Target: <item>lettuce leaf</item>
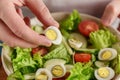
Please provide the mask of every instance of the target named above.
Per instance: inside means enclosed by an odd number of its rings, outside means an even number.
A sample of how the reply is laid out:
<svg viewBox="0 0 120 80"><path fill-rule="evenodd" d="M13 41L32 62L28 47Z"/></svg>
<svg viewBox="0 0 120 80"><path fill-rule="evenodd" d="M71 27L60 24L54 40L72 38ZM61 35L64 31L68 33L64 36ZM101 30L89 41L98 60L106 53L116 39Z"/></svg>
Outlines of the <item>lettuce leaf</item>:
<svg viewBox="0 0 120 80"><path fill-rule="evenodd" d="M70 71L70 76L66 79L69 80L91 80L89 79L93 80L92 79L94 76L94 69L91 67L92 63L93 62L89 62L85 64L83 63L77 62L79 63L74 64L74 66Z"/></svg>
<svg viewBox="0 0 120 80"><path fill-rule="evenodd" d="M116 74L120 74L120 42L115 43L113 46L112 44L112 48L116 49L118 54L117 53L117 57L113 60L111 61L110 66L114 69Z"/></svg>
<svg viewBox="0 0 120 80"><path fill-rule="evenodd" d="M75 30L76 28L77 30L78 25L81 20L79 12L77 10L73 10L73 12L66 18L61 21L60 24L61 27L60 28L64 30L71 31Z"/></svg>
<svg viewBox="0 0 120 80"><path fill-rule="evenodd" d="M32 59L31 54L31 48L27 48L25 49L18 47L16 47L14 52L13 50L14 53L12 53L13 56L15 52L16 56L12 57L13 59L12 60L13 66L13 70L16 71L20 70L23 74L30 73L31 72L35 72L36 71L36 67L37 63ZM29 67L29 68L28 69L28 67Z"/></svg>
<svg viewBox="0 0 120 80"><path fill-rule="evenodd" d="M106 30L100 30L93 32L91 32L89 38L90 36L90 41L93 45L95 48L99 49L108 47L113 46L111 45L117 41L117 40L116 36L112 34L109 30L105 29Z"/></svg>
<svg viewBox="0 0 120 80"><path fill-rule="evenodd" d="M25 80L24 76L20 73L22 72L17 71L13 73L7 77L7 80Z"/></svg>
<svg viewBox="0 0 120 80"><path fill-rule="evenodd" d="M41 55L39 54L41 53L36 53L34 54L33 55L33 60L36 61L37 65L38 68L43 67L43 59Z"/></svg>
<svg viewBox="0 0 120 80"><path fill-rule="evenodd" d="M71 63L72 59L71 61L71 56L69 54L67 50L64 46L63 44L60 45L51 47L51 50L47 55L43 56L43 59L46 61L50 59L64 59L67 63Z"/></svg>

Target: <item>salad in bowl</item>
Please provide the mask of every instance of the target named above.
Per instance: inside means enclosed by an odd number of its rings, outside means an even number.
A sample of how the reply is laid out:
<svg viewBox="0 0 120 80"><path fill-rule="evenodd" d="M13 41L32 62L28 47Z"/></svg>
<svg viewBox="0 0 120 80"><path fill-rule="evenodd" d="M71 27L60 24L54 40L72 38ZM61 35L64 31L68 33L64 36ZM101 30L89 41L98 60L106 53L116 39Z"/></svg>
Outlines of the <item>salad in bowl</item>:
<svg viewBox="0 0 120 80"><path fill-rule="evenodd" d="M66 12L62 12L54 13L52 14L54 18L55 19L59 22L60 26L60 28L59 29L53 26L50 26L46 29L43 28L39 21L35 18L31 20L32 28L34 30L40 34L44 35L49 39L51 40L53 44L49 47L41 46L34 48L22 48L18 47L12 48L4 44L3 43L2 56L2 61L4 69L8 76L7 80L119 80L120 68L120 33L116 30L114 28L105 26L101 24L99 19L89 15L80 13L76 10L72 10L74 11L70 13Z"/></svg>

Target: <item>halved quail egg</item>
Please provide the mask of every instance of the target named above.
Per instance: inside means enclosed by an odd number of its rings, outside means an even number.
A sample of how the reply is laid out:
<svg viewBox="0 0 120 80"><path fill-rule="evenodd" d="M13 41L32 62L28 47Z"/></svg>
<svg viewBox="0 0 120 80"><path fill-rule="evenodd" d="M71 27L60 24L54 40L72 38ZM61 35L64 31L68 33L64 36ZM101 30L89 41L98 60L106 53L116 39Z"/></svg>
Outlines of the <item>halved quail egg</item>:
<svg viewBox="0 0 120 80"><path fill-rule="evenodd" d="M53 44L59 45L62 41L62 35L60 31L57 27L53 26L51 26L47 28L44 32L45 36L50 40L51 40Z"/></svg>
<svg viewBox="0 0 120 80"><path fill-rule="evenodd" d="M98 59L101 60L108 60L106 61L114 59L117 55L117 53L116 49L110 48L103 48L105 49L101 49L98 54Z"/></svg>
<svg viewBox="0 0 120 80"><path fill-rule="evenodd" d="M66 63L66 61L61 59L53 59L46 61L46 63L44 65L44 67L50 71L53 77L54 78L58 78L64 76L66 72L66 68L64 64Z"/></svg>
<svg viewBox="0 0 120 80"><path fill-rule="evenodd" d="M94 73L97 80L111 80L115 75L115 73L113 69L109 67L100 67L99 69L95 70L95 73Z"/></svg>
<svg viewBox="0 0 120 80"><path fill-rule="evenodd" d="M37 70L35 76L35 80L52 80L52 75L49 70L48 70L44 68L41 68Z"/></svg>

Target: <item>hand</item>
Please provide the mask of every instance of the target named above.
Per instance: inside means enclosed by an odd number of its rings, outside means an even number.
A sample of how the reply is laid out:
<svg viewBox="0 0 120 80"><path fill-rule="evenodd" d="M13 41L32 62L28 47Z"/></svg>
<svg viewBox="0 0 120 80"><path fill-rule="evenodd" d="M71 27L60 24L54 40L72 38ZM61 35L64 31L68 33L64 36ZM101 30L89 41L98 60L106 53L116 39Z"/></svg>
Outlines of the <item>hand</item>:
<svg viewBox="0 0 120 80"><path fill-rule="evenodd" d="M101 19L102 23L107 26L109 26L113 23L116 18L120 16L120 0L112 0L106 7L103 15Z"/></svg>
<svg viewBox="0 0 120 80"><path fill-rule="evenodd" d="M51 25L59 27L57 26L59 26L57 22L54 20L50 14L49 10L47 8L42 1L43 0L1 0L0 3L0 40L1 40L8 45L12 47L18 46L26 48L29 47L35 47L40 45L49 46L51 45L51 41L50 41L44 36L38 34L32 30L30 28L26 23L27 17L25 20L20 9L20 7L25 6L27 6L37 17L45 26L49 26Z"/></svg>

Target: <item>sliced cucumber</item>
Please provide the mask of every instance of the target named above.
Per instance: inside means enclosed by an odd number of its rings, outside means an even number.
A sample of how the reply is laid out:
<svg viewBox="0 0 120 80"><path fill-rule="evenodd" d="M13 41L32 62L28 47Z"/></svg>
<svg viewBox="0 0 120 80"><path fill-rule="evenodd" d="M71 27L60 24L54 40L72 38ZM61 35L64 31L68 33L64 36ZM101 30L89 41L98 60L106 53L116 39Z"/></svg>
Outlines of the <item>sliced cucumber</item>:
<svg viewBox="0 0 120 80"><path fill-rule="evenodd" d="M109 62L96 61L95 64L95 66L99 68L100 67L107 67L109 64Z"/></svg>
<svg viewBox="0 0 120 80"><path fill-rule="evenodd" d="M68 38L68 42L71 47L76 50L80 49L81 48L86 48L87 46L87 41L85 37L78 33L74 33L70 34L70 37Z"/></svg>
<svg viewBox="0 0 120 80"><path fill-rule="evenodd" d="M39 34L43 33L43 27L42 27L38 25L34 25L36 26L32 26L32 29Z"/></svg>

